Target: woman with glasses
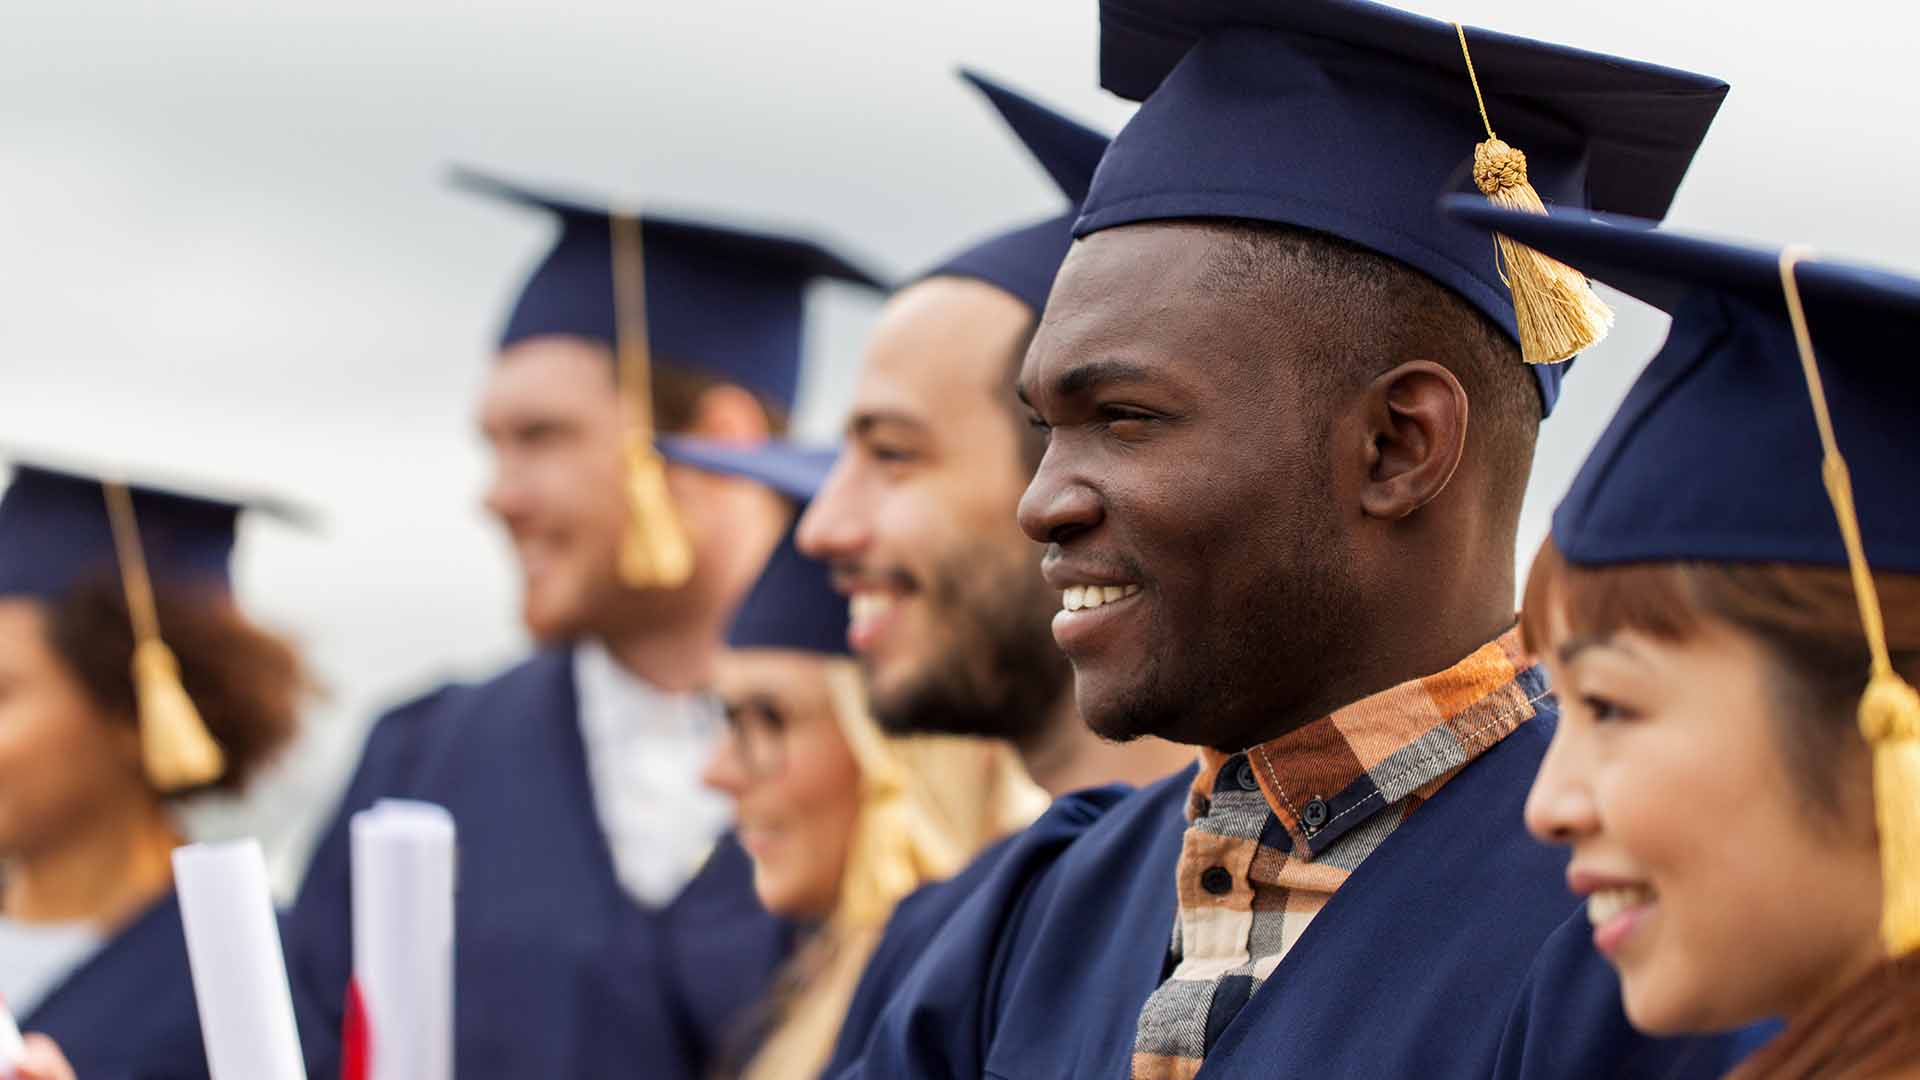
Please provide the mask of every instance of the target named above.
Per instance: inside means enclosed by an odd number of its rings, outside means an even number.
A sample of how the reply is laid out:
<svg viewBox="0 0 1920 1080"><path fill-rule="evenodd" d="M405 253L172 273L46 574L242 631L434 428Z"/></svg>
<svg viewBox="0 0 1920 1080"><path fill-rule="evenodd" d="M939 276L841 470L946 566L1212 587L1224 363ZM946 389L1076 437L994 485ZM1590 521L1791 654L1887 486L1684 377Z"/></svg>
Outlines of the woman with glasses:
<svg viewBox="0 0 1920 1080"><path fill-rule="evenodd" d="M706 782L736 800L738 839L753 861L755 888L767 909L813 927L779 980L741 1075L750 1078L814 1078L827 1061L860 974L896 903L922 884L954 874L987 843L1028 823L1046 804L1006 743L953 736L892 737L880 732L867 709L861 676L846 648L847 604L830 586L826 567L799 554L788 531L730 627L729 648L717 667L714 689L725 705L729 730L705 773ZM681 441L663 447L670 460L757 480L803 504L831 465L831 455L776 445L744 450Z"/></svg>
<svg viewBox="0 0 1920 1080"><path fill-rule="evenodd" d="M1525 808L1534 835L1569 849L1568 885L1587 899L1585 934L1618 972L1626 1015L1637 1028L1656 1034L1726 1031L1779 1017L1786 1027L1735 1072L1736 1077L1883 1077L1920 1075L1920 701L1909 681L1920 677L1920 372L1908 354L1920 316L1920 281L1786 252L1747 249L1610 223L1496 212L1482 204L1457 204L1456 212L1671 312L1674 325L1562 501L1526 586L1522 632L1550 671L1563 713Z"/></svg>

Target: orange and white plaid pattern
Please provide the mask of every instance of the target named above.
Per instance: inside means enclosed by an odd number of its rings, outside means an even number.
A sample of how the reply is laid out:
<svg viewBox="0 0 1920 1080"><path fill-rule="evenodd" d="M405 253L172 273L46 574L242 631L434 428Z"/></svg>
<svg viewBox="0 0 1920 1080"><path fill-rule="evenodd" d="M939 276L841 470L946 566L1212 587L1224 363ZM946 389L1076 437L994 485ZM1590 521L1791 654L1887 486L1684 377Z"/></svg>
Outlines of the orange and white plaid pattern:
<svg viewBox="0 0 1920 1080"><path fill-rule="evenodd" d="M1176 878L1179 913L1168 960L1172 974L1148 999L1138 1021L1133 1067L1135 1080L1185 1080L1194 1076L1221 1033L1284 958L1333 893L1415 808L1467 764L1531 717L1547 690L1543 671L1527 665L1515 628L1445 671L1380 692L1242 753L1205 752L1189 799L1187 830Z"/></svg>

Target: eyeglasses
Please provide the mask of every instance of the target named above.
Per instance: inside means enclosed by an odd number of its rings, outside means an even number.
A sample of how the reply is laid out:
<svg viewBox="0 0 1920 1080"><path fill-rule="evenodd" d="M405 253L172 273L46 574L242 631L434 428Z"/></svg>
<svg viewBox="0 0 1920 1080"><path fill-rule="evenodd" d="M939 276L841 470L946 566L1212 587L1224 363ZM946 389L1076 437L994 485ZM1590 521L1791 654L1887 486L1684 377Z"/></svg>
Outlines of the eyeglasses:
<svg viewBox="0 0 1920 1080"><path fill-rule="evenodd" d="M779 775L785 768L787 726L784 714L776 703L767 698L753 698L737 703L729 703L725 710L725 720L728 736L738 751L743 770L750 780L762 781Z"/></svg>

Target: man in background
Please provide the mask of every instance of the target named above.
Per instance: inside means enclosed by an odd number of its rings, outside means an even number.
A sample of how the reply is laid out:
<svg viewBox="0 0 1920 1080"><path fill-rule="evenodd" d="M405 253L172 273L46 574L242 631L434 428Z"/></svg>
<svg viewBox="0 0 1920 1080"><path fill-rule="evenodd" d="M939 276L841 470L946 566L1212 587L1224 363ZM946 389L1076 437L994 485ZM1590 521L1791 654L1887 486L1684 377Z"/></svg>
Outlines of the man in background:
<svg viewBox="0 0 1920 1080"><path fill-rule="evenodd" d="M891 298L868 345L840 459L800 525L802 549L835 565L837 587L851 594L850 642L864 665L876 718L891 731L995 736L1013 743L1037 784L1062 800L1025 838L1029 852L1064 844L1091 815L1132 785L1149 783L1188 764L1192 751L1152 738L1123 745L1102 740L1083 723L1074 704L1071 671L1049 632L1061 599L1038 574L1039 548L1019 533L1014 512L1045 446L1013 393L1013 383L1071 239L1071 225L1108 141L1106 137L989 79L968 74L1072 204L1059 215L997 234L952 255ZM922 889L898 905L848 1008L828 1076L857 1054L899 981L958 907L990 873L1019 874L1019 867L1002 867L1003 842L951 880Z"/></svg>
<svg viewBox="0 0 1920 1080"><path fill-rule="evenodd" d="M533 656L483 684L443 686L378 721L338 814L324 834L289 922L290 966L303 991L350 1026L350 816L383 798L415 798L446 806L459 827L460 879L456 910L455 1071L462 1078L620 1075L642 1066L651 1077L702 1077L784 956L788 930L758 908L745 858L729 838L726 803L698 783L719 721L715 705L700 691L730 615L780 533L785 510L758 486L676 467L666 470L672 513L692 550L692 572L681 585L635 587L621 576L621 550L636 528L626 452L635 399L651 400L650 430L755 444L782 429L799 381L804 287L822 276L877 287L877 280L807 241L653 216L639 218L633 255L644 260L647 393L620 384L619 330L637 325L615 292L615 221L605 209L466 174L465 186L557 217L559 235L516 299L479 407L495 470L485 504L509 533L522 577L522 620L539 646Z"/></svg>

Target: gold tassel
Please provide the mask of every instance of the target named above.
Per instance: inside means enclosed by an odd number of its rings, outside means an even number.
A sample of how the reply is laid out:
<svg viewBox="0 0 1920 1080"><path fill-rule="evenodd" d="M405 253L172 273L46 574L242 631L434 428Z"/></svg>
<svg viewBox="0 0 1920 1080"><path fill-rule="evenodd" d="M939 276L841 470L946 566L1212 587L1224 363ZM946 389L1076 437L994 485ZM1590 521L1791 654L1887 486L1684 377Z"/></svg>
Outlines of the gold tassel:
<svg viewBox="0 0 1920 1080"><path fill-rule="evenodd" d="M664 462L655 447L651 393L651 359L647 333L641 223L636 216L615 212L610 217L616 322L616 353L619 386L629 405L626 455L629 520L620 551L619 570L622 580L632 588L667 589L683 586L691 577L694 561L693 548L683 528L668 488Z"/></svg>
<svg viewBox="0 0 1920 1080"><path fill-rule="evenodd" d="M1523 360L1531 364L1557 363L1570 359L1602 340L1613 324L1613 314L1580 272L1504 235L1496 235L1500 277L1512 293ZM1525 154L1496 137L1490 123L1461 24L1455 24L1488 139L1475 146L1473 175L1477 187L1497 208L1546 215L1545 205L1528 180Z"/></svg>
<svg viewBox="0 0 1920 1080"><path fill-rule="evenodd" d="M218 780L225 773L226 759L182 684L177 659L161 638L152 586L141 545L130 493L123 483L107 480L103 485L135 641L131 665L144 768L150 783L163 794L203 787Z"/></svg>
<svg viewBox="0 0 1920 1080"><path fill-rule="evenodd" d="M1875 799L1883 883L1882 940L1890 955L1898 957L1920 949L1920 693L1895 673L1875 674L1862 698L1859 710L1860 728L1873 750Z"/></svg>
<svg viewBox="0 0 1920 1080"><path fill-rule="evenodd" d="M692 547L680 524L667 483L664 460L648 438L630 437L627 448L627 488L631 513L621 547L619 569L623 581L636 588L674 588L684 584L691 577L694 561Z"/></svg>
<svg viewBox="0 0 1920 1080"><path fill-rule="evenodd" d="M155 638L136 643L132 660L141 738L143 763L150 782L163 793L199 788L217 781L225 772L225 757L182 685L176 658L162 640Z"/></svg>
<svg viewBox="0 0 1920 1080"><path fill-rule="evenodd" d="M1795 265L1808 253L1791 245L1780 252L1779 263L1782 285L1823 450L1822 475L1840 528L1871 659L1871 675L1858 706L1858 725L1873 752L1874 786L1883 893L1881 936L1889 955L1898 958L1920 949L1920 694L1895 671L1886 641L1883 614L1865 552L1848 470L1837 443L1794 272Z"/></svg>

